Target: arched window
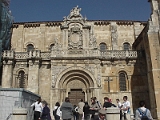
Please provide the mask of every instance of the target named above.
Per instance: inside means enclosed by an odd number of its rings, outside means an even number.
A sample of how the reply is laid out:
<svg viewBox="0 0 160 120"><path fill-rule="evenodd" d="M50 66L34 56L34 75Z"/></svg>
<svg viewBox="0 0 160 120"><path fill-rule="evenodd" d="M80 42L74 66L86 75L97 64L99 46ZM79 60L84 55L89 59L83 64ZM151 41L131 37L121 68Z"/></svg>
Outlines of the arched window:
<svg viewBox="0 0 160 120"><path fill-rule="evenodd" d="M18 76L18 80L19 86L18 84L19 88L25 88L25 78L26 80L25 76L25 72L21 70L20 72L19 70Z"/></svg>
<svg viewBox="0 0 160 120"><path fill-rule="evenodd" d="M126 83L126 78L127 80L126 75L126 73L124 72L120 72L119 75L119 87L120 91L126 91L127 90Z"/></svg>
<svg viewBox="0 0 160 120"><path fill-rule="evenodd" d="M49 50L53 50L52 49L55 44L51 44L49 48Z"/></svg>
<svg viewBox="0 0 160 120"><path fill-rule="evenodd" d="M32 44L28 44L27 47L27 52L34 50L34 46Z"/></svg>
<svg viewBox="0 0 160 120"><path fill-rule="evenodd" d="M99 47L100 45L100 51L102 52L106 52L107 48L107 45L104 43L100 43Z"/></svg>
<svg viewBox="0 0 160 120"><path fill-rule="evenodd" d="M129 50L130 48L130 44L127 42L123 44L123 50Z"/></svg>

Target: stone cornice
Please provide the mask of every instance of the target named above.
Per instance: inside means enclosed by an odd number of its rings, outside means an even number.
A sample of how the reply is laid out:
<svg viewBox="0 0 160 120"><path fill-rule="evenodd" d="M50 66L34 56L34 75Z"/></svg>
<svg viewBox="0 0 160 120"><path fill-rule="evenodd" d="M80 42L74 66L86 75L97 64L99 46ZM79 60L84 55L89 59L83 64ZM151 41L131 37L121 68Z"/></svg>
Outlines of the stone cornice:
<svg viewBox="0 0 160 120"><path fill-rule="evenodd" d="M115 23L118 25L128 25L126 26L130 25L133 25L135 23L132 21L119 21Z"/></svg>
<svg viewBox="0 0 160 120"><path fill-rule="evenodd" d="M46 24L44 25L49 26L61 26L61 22L46 22Z"/></svg>
<svg viewBox="0 0 160 120"><path fill-rule="evenodd" d="M25 23L24 26L24 28L35 27L40 27L40 23Z"/></svg>

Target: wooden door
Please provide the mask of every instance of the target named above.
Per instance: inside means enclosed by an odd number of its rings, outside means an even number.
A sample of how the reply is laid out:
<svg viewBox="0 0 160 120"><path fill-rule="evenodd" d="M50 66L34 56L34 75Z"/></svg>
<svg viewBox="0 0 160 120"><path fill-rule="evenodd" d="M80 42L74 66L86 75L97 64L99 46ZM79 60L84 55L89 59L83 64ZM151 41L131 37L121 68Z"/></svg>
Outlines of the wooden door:
<svg viewBox="0 0 160 120"><path fill-rule="evenodd" d="M85 100L85 93L81 91L83 90L81 89L71 89L71 90L68 95L69 98L71 103L74 105L78 105L78 103L80 102L80 98L81 99Z"/></svg>

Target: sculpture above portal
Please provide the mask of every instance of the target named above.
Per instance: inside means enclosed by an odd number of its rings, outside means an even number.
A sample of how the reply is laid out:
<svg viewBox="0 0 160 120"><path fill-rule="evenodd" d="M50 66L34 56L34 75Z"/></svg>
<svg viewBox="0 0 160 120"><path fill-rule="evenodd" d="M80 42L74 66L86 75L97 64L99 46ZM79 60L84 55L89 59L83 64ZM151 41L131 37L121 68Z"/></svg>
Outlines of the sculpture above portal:
<svg viewBox="0 0 160 120"><path fill-rule="evenodd" d="M63 19L64 22L62 23L61 28L63 35L63 46L67 49L71 51L75 50L82 51L86 48L89 47L90 49L94 49L97 48L96 38L93 32L93 25L89 22L87 22L86 18L82 18L84 17L80 14L81 8L78 8L78 5L71 10L69 15Z"/></svg>
<svg viewBox="0 0 160 120"><path fill-rule="evenodd" d="M86 21L86 17L85 20L81 14L80 15L81 8L77 8L79 7L77 6L75 7L71 10L69 15L66 17L66 15L63 19L65 25L66 24L71 23L68 21L79 21L83 22Z"/></svg>

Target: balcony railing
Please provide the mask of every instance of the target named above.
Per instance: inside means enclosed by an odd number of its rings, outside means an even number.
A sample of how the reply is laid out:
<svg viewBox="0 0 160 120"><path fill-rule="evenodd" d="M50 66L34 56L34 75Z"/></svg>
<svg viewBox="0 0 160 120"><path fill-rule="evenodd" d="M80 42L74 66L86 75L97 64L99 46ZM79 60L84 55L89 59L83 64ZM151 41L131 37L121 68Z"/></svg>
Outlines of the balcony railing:
<svg viewBox="0 0 160 120"><path fill-rule="evenodd" d="M87 59L103 59L108 60L113 59L117 60L115 59L137 59L138 55L139 52L135 51L131 51L117 50L102 52L101 52L98 50L54 50L46 52L41 52L40 50L36 50L27 52L18 52L10 51L6 50L8 51L4 51L2 55L3 59L34 59L48 59L46 60L55 59Z"/></svg>

